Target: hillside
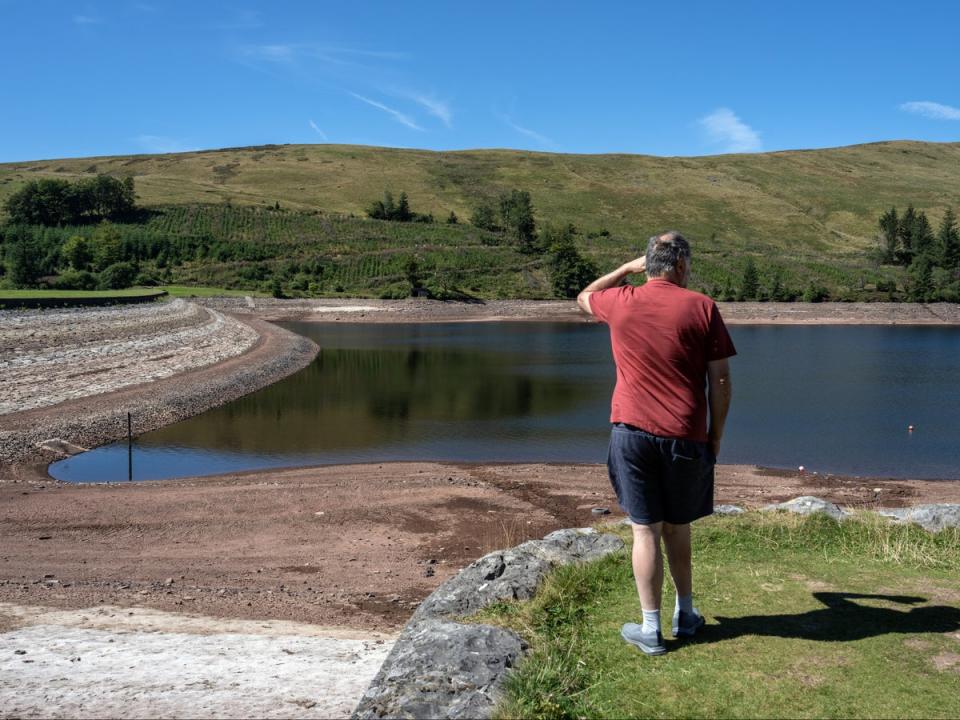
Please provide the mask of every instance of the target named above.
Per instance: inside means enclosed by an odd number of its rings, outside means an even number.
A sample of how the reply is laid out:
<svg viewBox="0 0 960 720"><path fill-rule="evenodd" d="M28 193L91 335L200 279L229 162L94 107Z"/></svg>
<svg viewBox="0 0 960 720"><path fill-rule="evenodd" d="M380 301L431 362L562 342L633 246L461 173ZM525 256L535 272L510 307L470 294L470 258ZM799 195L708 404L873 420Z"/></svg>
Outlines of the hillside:
<svg viewBox="0 0 960 720"><path fill-rule="evenodd" d="M581 229L578 245L604 268L634 251L652 232L671 226L682 230L694 240L700 285L706 288L738 275L745 256L754 256L763 277L773 265L783 268L787 281L818 280L834 290L863 287L885 277L899 277L897 269L871 267L867 252L876 245L877 218L886 208L914 203L936 223L947 207L960 208L960 143L889 142L833 149L689 158L666 158L630 155L568 155L499 150L444 152L330 145L265 146L172 154L54 160L0 164L0 202L30 179L49 177L73 179L100 173L134 177L139 204L148 207L229 203L235 206L280 206L286 211L319 211L326 215L364 215L364 209L387 189L407 192L414 210L433 213L441 221L452 211L465 220L478 203L515 187L530 191L539 223L573 223ZM365 221L348 234L353 238L379 234L384 223ZM454 246L462 229L450 232L446 243ZM445 232L439 223L428 233L436 238ZM413 231L404 234L414 243Z"/></svg>

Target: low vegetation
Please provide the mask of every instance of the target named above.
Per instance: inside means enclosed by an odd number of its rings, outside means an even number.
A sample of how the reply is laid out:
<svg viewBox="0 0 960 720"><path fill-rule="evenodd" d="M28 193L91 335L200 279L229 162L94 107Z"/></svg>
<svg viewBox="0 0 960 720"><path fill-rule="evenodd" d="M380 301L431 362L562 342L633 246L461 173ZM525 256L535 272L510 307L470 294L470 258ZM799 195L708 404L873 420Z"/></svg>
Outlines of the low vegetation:
<svg viewBox="0 0 960 720"><path fill-rule="evenodd" d="M917 527L894 525L869 514L839 524L825 516L748 513L741 517L712 517L695 525L695 584L698 603L709 623L693 641L667 640L668 654L650 659L622 641L618 631L624 621L638 621L639 610L627 552L597 562L566 567L554 572L531 602L500 604L474 619L510 627L526 638L532 651L508 680L508 696L498 710L499 717L575 718L582 717L957 717L960 707L954 687L960 666L960 533L955 529L932 535ZM673 602L668 599L663 613L667 639ZM619 531L629 545L629 531L621 527ZM665 598L674 593L668 579Z"/></svg>
<svg viewBox="0 0 960 720"><path fill-rule="evenodd" d="M677 226L694 241L693 287L721 300L957 300L958 269L903 243L916 224L899 222L893 254L883 252L889 238L876 218L887 208L913 201L913 216L939 228L950 219L942 198L960 193L960 180L946 170L960 160L960 145L919 143L882 143L840 149L706 158L655 158L639 156L577 156L499 151L443 153L335 146L270 146L154 156L1 164L0 287L107 290L133 284L193 284L285 296L405 297L413 293L445 298L570 298L593 271L602 272L643 251L646 238L655 231Z"/></svg>

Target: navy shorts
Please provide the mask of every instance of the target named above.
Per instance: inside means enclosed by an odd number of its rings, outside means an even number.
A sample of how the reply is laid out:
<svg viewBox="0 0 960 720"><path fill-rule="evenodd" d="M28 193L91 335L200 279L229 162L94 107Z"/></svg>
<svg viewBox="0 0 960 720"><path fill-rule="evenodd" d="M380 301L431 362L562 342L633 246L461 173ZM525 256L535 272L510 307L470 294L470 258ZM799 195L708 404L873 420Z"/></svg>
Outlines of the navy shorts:
<svg viewBox="0 0 960 720"><path fill-rule="evenodd" d="M663 521L673 524L685 524L713 513L714 469L716 459L707 443L689 440L659 437L637 428L619 423L612 426L608 457L609 476L621 507L634 523L647 525Z"/></svg>

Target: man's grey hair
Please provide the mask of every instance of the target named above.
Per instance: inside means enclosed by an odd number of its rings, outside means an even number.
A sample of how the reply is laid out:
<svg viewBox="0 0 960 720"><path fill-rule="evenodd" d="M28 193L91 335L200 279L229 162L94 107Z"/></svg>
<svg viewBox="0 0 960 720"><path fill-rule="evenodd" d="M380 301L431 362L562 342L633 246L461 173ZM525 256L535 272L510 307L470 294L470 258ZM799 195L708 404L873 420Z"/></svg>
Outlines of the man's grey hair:
<svg viewBox="0 0 960 720"><path fill-rule="evenodd" d="M646 255L646 273L648 277L660 277L675 269L681 257L689 261L691 254L689 242L677 231L670 230L654 236L649 239Z"/></svg>

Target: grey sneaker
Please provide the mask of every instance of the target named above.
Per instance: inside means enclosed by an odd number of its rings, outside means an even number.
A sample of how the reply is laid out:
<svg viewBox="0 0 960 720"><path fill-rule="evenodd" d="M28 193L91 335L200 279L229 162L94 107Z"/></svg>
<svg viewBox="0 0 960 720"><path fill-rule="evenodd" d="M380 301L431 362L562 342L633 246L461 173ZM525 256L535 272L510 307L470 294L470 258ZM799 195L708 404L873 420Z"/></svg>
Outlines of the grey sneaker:
<svg viewBox="0 0 960 720"><path fill-rule="evenodd" d="M672 624L672 630L674 637L693 637L698 630L705 625L705 620L695 607L692 613L688 613L681 611L678 606L674 612Z"/></svg>
<svg viewBox="0 0 960 720"><path fill-rule="evenodd" d="M661 632L659 630L646 632L642 632L642 625L634 623L626 623L622 626L621 635L625 641L636 646L643 652L648 655L659 655L666 652Z"/></svg>

